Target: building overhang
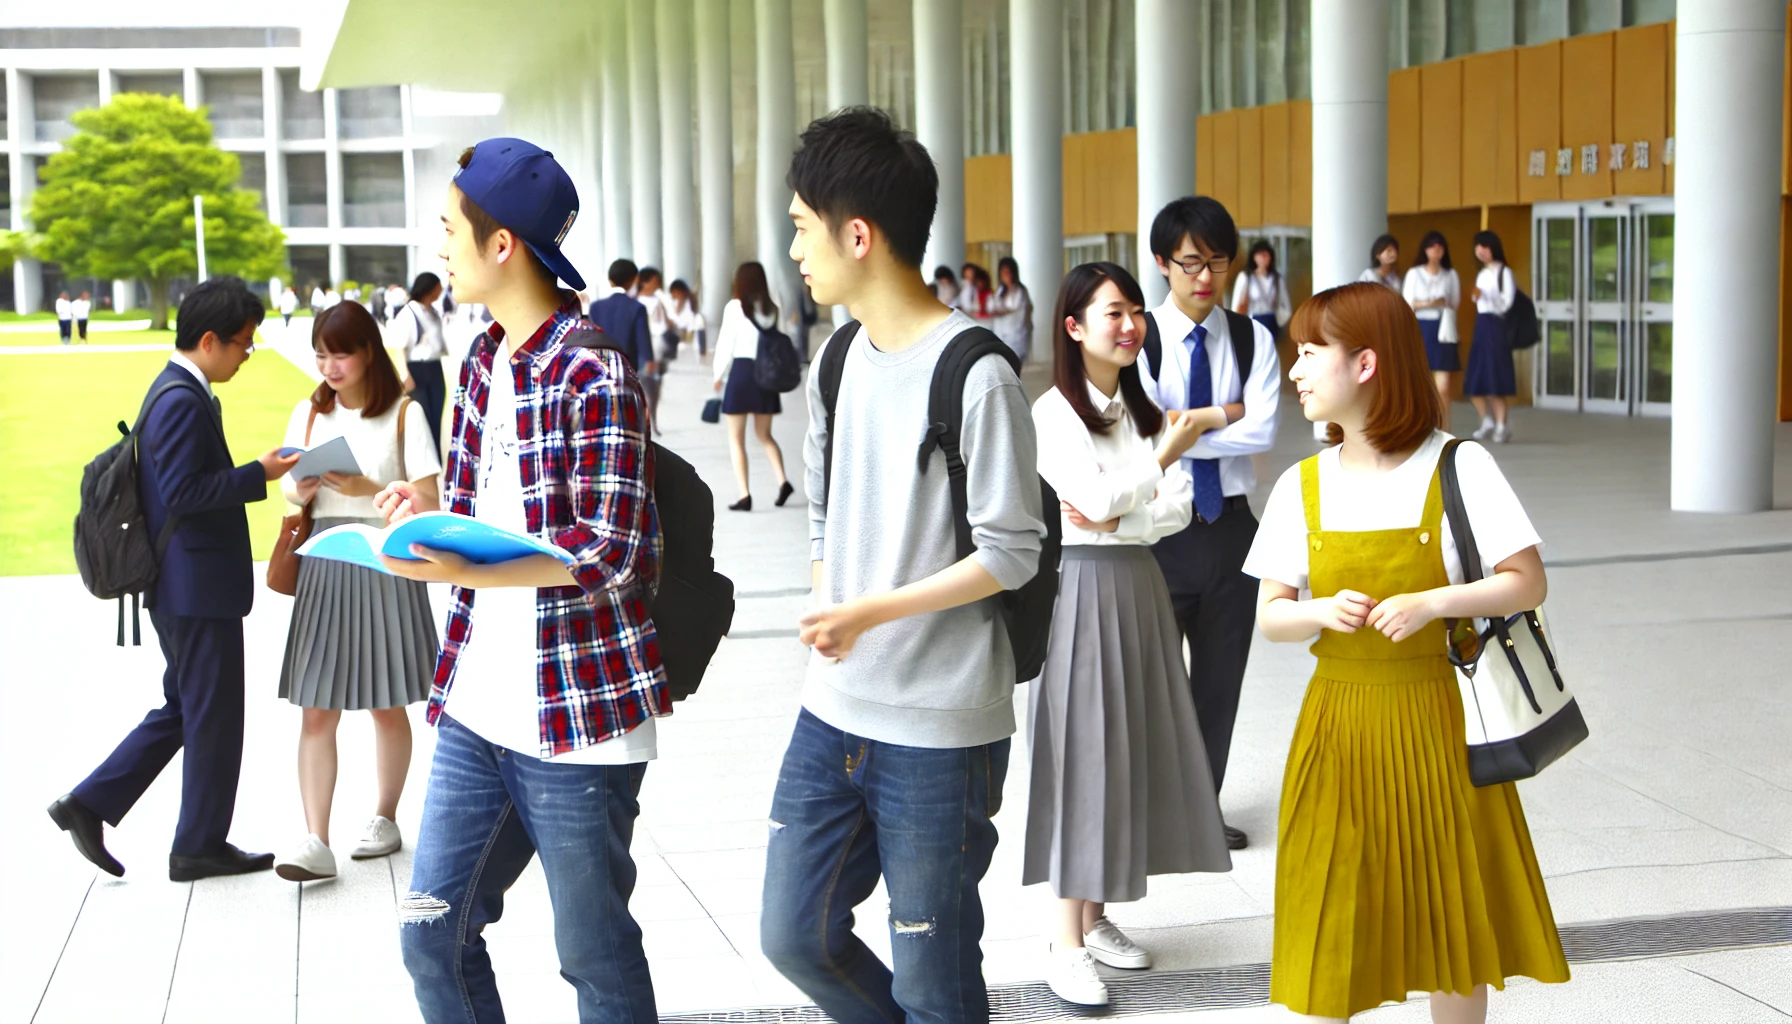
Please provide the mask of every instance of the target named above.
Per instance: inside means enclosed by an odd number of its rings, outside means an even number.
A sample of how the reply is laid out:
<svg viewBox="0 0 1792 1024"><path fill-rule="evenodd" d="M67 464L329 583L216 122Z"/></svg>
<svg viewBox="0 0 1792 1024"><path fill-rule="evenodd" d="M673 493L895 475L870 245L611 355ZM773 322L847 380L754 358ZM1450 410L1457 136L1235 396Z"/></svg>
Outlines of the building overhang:
<svg viewBox="0 0 1792 1024"><path fill-rule="evenodd" d="M312 14L302 31L301 86L307 89L348 88L381 85L421 85L449 91L504 93L527 81L537 81L557 67L565 69L573 82L593 72L596 66L595 36L606 6L594 0L437 0L423 8L408 0L312 0Z"/></svg>

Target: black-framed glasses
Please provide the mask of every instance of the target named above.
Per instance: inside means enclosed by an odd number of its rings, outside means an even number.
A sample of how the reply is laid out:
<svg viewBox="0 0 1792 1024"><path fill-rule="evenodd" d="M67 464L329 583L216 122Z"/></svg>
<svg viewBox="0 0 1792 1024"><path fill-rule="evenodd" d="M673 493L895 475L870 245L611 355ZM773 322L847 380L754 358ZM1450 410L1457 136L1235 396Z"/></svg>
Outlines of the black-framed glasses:
<svg viewBox="0 0 1792 1024"><path fill-rule="evenodd" d="M1184 259L1169 258L1168 262L1176 265L1187 275L1191 277L1198 276L1204 268L1216 275L1225 273L1231 261L1229 257L1221 256L1216 256L1206 259L1197 256Z"/></svg>

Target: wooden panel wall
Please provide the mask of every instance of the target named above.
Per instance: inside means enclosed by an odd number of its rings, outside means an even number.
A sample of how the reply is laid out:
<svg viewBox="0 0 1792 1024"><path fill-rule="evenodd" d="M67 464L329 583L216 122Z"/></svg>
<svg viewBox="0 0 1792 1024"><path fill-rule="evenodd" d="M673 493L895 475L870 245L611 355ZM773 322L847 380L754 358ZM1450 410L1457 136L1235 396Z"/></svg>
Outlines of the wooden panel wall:
<svg viewBox="0 0 1792 1024"><path fill-rule="evenodd" d="M1237 156L1239 140L1239 110L1230 110L1215 115L1214 120L1214 174L1212 190L1209 194L1231 210L1237 207L1239 198L1238 163Z"/></svg>
<svg viewBox="0 0 1792 1024"><path fill-rule="evenodd" d="M1517 54L1513 49L1468 57L1461 62L1463 82L1461 168L1461 204L1467 206L1490 206L1518 203L1518 179L1528 163L1528 151L1522 154L1518 145L1517 114Z"/></svg>
<svg viewBox="0 0 1792 1024"><path fill-rule="evenodd" d="M1113 131L1065 135L1063 141L1063 199L1064 233L1068 236L1102 233L1130 233L1138 230L1136 129L1127 128Z"/></svg>
<svg viewBox="0 0 1792 1024"><path fill-rule="evenodd" d="M1555 174L1557 149L1562 145L1560 126L1561 52L1559 42L1539 45L1516 50L1517 157L1521 163L1521 173L1518 179L1518 198L1520 202L1531 203L1561 199L1561 179ZM1529 173L1530 158L1535 151L1542 151L1544 158L1543 174L1535 177Z"/></svg>
<svg viewBox="0 0 1792 1024"><path fill-rule="evenodd" d="M1609 146L1613 141L1614 32L1568 38L1561 42L1561 144L1573 150L1573 173L1562 178L1561 197L1568 200L1603 199L1614 194L1612 174L1608 167ZM1597 171L1587 175L1582 160L1585 146L1597 146Z"/></svg>
<svg viewBox="0 0 1792 1024"><path fill-rule="evenodd" d="M1263 108L1255 107L1239 111L1237 155L1238 175L1237 205L1230 210L1238 224L1257 225L1264 223L1262 214L1263 196Z"/></svg>
<svg viewBox="0 0 1792 1024"><path fill-rule="evenodd" d="M1290 133L1292 104L1282 103L1262 108L1261 156L1262 160L1262 194L1260 216L1262 224L1279 225L1292 225L1290 194Z"/></svg>
<svg viewBox="0 0 1792 1024"><path fill-rule="evenodd" d="M965 163L966 240L970 244L1012 240L1012 195L1011 156L1006 153L968 158Z"/></svg>
<svg viewBox="0 0 1792 1024"><path fill-rule="evenodd" d="M1389 137L1387 206L1390 214L1417 211L1420 207L1421 136L1420 119L1420 68L1411 68L1393 72L1389 77L1388 133Z"/></svg>
<svg viewBox="0 0 1792 1024"><path fill-rule="evenodd" d="M1624 168L1613 173L1615 195L1662 195L1666 184L1661 160L1667 135L1668 97L1668 39L1672 25L1658 24L1615 33L1614 46L1613 142L1625 145ZM1648 168L1636 168L1636 142L1648 143Z"/></svg>
<svg viewBox="0 0 1792 1024"><path fill-rule="evenodd" d="M1195 194L1209 194L1213 186L1215 162L1214 152L1217 147L1213 115L1203 115L1197 119L1196 140L1196 159L1195 176L1191 186Z"/></svg>
<svg viewBox="0 0 1792 1024"><path fill-rule="evenodd" d="M1311 101L1297 101L1290 104L1290 221L1292 225L1311 226L1312 174L1313 170L1311 108Z"/></svg>
<svg viewBox="0 0 1792 1024"><path fill-rule="evenodd" d="M1463 105L1463 61L1447 61L1421 67L1419 78L1419 209L1449 209L1462 206L1462 141L1465 119ZM1392 157L1390 152L1390 179Z"/></svg>

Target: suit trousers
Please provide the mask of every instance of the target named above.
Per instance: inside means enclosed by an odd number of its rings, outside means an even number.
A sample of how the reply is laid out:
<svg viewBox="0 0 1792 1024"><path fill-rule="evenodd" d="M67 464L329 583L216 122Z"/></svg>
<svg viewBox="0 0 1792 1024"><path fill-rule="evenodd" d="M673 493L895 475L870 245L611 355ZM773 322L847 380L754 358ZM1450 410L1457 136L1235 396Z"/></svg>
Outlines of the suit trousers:
<svg viewBox="0 0 1792 1024"><path fill-rule="evenodd" d="M226 843L232 820L242 758L245 695L243 619L179 616L151 610L150 615L165 657L164 706L152 711L122 740L109 757L72 791L79 802L116 827L178 751L183 751L181 806L171 852L185 857L214 854Z"/></svg>
<svg viewBox="0 0 1792 1024"><path fill-rule="evenodd" d="M1152 546L1166 579L1178 628L1188 647L1190 686L1217 793L1223 784L1246 665L1255 625L1257 581L1242 572L1242 566L1254 540L1258 524L1244 499L1228 498L1225 513L1213 522L1193 521L1190 526Z"/></svg>

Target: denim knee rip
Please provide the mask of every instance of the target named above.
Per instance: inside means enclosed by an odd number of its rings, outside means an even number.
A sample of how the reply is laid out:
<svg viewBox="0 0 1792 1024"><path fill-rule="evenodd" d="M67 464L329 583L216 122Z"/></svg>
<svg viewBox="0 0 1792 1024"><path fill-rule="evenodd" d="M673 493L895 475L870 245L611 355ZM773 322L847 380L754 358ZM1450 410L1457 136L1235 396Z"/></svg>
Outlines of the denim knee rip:
<svg viewBox="0 0 1792 1024"><path fill-rule="evenodd" d="M891 927L898 937L929 937L935 932L935 921L902 921L891 918Z"/></svg>
<svg viewBox="0 0 1792 1024"><path fill-rule="evenodd" d="M400 899L398 907L400 925L433 923L441 921L451 909L449 904L428 893L412 891Z"/></svg>

